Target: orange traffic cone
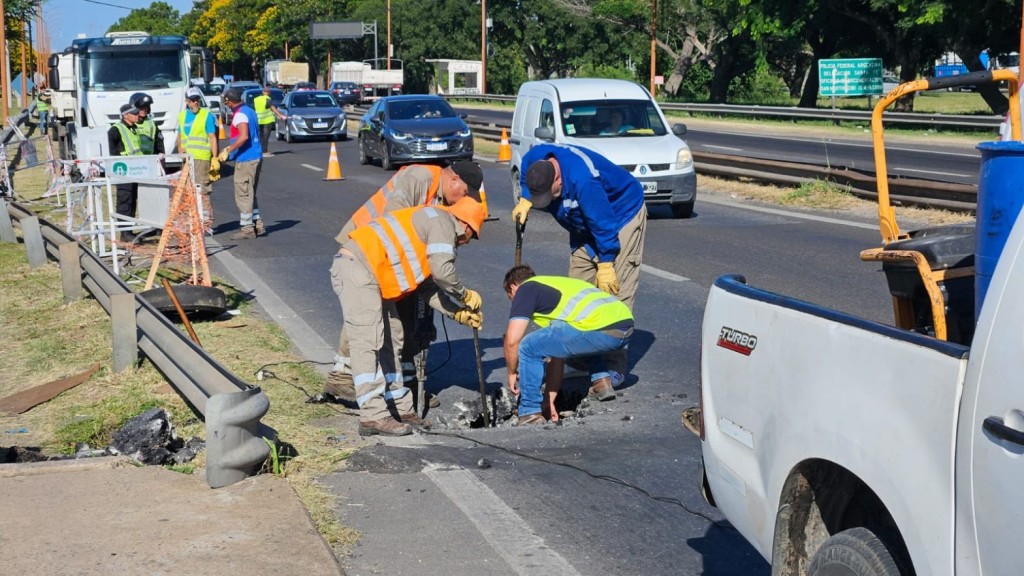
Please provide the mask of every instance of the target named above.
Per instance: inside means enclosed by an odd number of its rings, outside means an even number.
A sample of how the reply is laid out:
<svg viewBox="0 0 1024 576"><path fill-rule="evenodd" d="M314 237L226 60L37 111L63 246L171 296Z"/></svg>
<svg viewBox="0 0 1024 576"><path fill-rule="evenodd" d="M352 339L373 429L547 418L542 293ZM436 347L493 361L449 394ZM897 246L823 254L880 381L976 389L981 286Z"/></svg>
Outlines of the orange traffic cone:
<svg viewBox="0 0 1024 576"><path fill-rule="evenodd" d="M340 167L337 154L336 145L332 141L328 168L326 177L322 180L329 181L344 180Z"/></svg>
<svg viewBox="0 0 1024 576"><path fill-rule="evenodd" d="M499 148L497 162L510 162L512 158L511 146L510 145L506 129L502 127L502 133Z"/></svg>
<svg viewBox="0 0 1024 576"><path fill-rule="evenodd" d="M482 181L479 191L480 195L480 202L483 208L486 215L485 221L495 220L497 218L492 218L490 214L486 197L486 193L485 188Z"/></svg>
<svg viewBox="0 0 1024 576"><path fill-rule="evenodd" d="M226 139L226 136L223 123L222 121L218 121L218 128L219 132L218 135L218 139L222 140Z"/></svg>

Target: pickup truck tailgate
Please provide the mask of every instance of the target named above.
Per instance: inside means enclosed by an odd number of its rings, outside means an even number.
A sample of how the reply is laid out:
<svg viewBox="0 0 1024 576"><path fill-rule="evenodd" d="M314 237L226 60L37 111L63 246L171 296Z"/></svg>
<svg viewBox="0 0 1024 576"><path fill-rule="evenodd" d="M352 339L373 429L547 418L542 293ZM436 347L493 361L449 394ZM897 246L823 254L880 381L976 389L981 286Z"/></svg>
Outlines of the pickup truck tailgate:
<svg viewBox="0 0 1024 576"><path fill-rule="evenodd" d="M856 475L875 491L900 527L913 559L948 556L953 546L951 531L937 528L953 525L953 455L957 412L969 349L749 287L739 276L723 276L711 289L703 321L701 384L705 437L703 452L708 482L718 508L767 559L771 559L774 527L781 491L792 469L815 458L836 463ZM931 481L908 486L908 478L926 475ZM934 573L919 563L918 574Z"/></svg>

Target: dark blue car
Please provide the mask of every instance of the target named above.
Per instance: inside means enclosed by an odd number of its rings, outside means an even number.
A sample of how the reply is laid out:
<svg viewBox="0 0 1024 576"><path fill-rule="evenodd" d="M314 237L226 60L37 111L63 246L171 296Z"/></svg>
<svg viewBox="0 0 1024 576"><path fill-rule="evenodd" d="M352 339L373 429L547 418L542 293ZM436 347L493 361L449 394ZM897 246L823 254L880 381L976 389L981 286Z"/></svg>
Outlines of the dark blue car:
<svg viewBox="0 0 1024 576"><path fill-rule="evenodd" d="M429 95L402 95L382 98L376 102L360 120L358 143L361 164L368 164L374 159L380 159L383 168L390 171L396 164L446 160L473 159L473 138L471 129L443 98Z"/></svg>

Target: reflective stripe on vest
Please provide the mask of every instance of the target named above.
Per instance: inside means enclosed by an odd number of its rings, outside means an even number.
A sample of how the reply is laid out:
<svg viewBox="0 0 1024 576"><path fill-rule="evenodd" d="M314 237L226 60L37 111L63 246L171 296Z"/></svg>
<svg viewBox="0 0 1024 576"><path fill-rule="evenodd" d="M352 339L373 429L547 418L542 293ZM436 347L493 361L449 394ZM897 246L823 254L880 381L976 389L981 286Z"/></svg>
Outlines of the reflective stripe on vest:
<svg viewBox="0 0 1024 576"><path fill-rule="evenodd" d="M131 156L142 155L141 143L139 135L135 132L131 131L124 123L119 122L114 125L117 129L120 135L123 147L121 155Z"/></svg>
<svg viewBox="0 0 1024 576"><path fill-rule="evenodd" d="M357 244L366 257L367 262L380 287L382 298L392 300L414 291L431 273L427 257L427 246L417 235L412 224L412 216L421 207L414 207L396 211L356 229L349 235Z"/></svg>
<svg viewBox="0 0 1024 576"><path fill-rule="evenodd" d="M184 152L188 153L198 160L209 160L213 157L209 138L210 134L206 132L206 126L209 115L209 111L204 108L200 108L195 115L192 124L187 133L183 133ZM185 126L187 110L179 114L178 122L179 130L184 130Z"/></svg>
<svg viewBox="0 0 1024 576"><path fill-rule="evenodd" d="M269 96L263 95L255 97L253 101L254 105L254 109L257 114L258 124L261 125L270 124L274 122L274 115L272 109L270 108L271 100Z"/></svg>
<svg viewBox="0 0 1024 576"><path fill-rule="evenodd" d="M563 321L582 331L598 330L624 320L632 320L633 316L628 307L617 298L598 289L591 284L579 279L554 276L535 276L525 282L536 282L553 288L561 294L558 304L551 312L544 314L534 312L532 320L541 327L547 327L553 319Z"/></svg>
<svg viewBox="0 0 1024 576"><path fill-rule="evenodd" d="M136 133L138 136L142 153L149 155L154 154L155 150L155 140L158 132L155 124L152 120L147 118L147 119L139 122L136 126Z"/></svg>
<svg viewBox="0 0 1024 576"><path fill-rule="evenodd" d="M361 207L352 215L352 221L357 228L364 226L373 220L382 217L388 200L394 191L393 177L381 188ZM433 176L433 180L428 190L424 205L430 205L434 202L440 183L440 179L443 168L435 165L409 165L401 168L396 176L403 170L416 166L428 169Z"/></svg>
<svg viewBox="0 0 1024 576"><path fill-rule="evenodd" d="M50 104L37 97L36 104L37 112L46 112L50 110Z"/></svg>

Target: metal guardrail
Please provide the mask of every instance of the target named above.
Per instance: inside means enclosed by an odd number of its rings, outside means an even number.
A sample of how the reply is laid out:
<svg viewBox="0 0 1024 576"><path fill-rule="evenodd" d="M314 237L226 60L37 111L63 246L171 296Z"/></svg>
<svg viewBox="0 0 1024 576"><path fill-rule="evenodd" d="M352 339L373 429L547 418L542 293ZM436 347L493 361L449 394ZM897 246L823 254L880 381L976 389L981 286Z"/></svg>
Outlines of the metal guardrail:
<svg viewBox="0 0 1024 576"><path fill-rule="evenodd" d="M659 102L659 106L662 110L669 111L752 118L774 118L790 120L817 120L833 122L846 121L855 121L869 124L871 120L871 111L770 106L693 103ZM906 113L890 112L884 117L887 123L918 125L933 127L950 127L980 129L998 129L1004 118L996 115L954 115L930 113ZM470 100L478 100L484 102L514 102L517 97L505 95L446 95L445 99Z"/></svg>
<svg viewBox="0 0 1024 576"><path fill-rule="evenodd" d="M11 217L21 228L33 266L45 264L45 258L32 258L32 247L41 244L47 255L70 269L78 268L79 277L70 281L72 285L77 280L112 318L121 318L115 299L131 296L133 326L127 328L137 347L206 424L207 462L207 483L214 488L232 484L256 473L269 456L270 448L263 436L274 437L274 432L260 423L260 418L269 410L269 401L260 388L242 381L191 341L162 314L111 271L97 255L52 223L39 219L29 210L21 205L0 200L0 221ZM70 262L63 246L72 246ZM114 325L115 336L126 328Z"/></svg>

